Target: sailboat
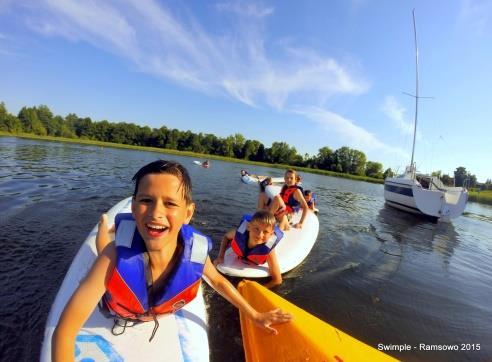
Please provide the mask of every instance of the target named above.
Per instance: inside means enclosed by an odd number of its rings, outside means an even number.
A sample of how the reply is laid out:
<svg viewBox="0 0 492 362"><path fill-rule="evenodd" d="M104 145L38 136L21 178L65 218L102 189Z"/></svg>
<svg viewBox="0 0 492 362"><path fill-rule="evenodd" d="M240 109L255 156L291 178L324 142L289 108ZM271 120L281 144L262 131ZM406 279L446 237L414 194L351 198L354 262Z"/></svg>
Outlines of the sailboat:
<svg viewBox="0 0 492 362"><path fill-rule="evenodd" d="M414 161L414 157L417 123L418 105L419 98L418 55L417 36L415 18L415 10L413 10L413 16L416 68L416 94L412 95L415 99L415 107L414 130L412 152L410 165L406 167L405 172L400 176L386 178L384 182L384 196L386 204L404 211L427 216L434 220L448 221L461 215L465 208L468 197L468 191L462 187L449 187L444 185L438 177L418 173L416 169L416 164Z"/></svg>

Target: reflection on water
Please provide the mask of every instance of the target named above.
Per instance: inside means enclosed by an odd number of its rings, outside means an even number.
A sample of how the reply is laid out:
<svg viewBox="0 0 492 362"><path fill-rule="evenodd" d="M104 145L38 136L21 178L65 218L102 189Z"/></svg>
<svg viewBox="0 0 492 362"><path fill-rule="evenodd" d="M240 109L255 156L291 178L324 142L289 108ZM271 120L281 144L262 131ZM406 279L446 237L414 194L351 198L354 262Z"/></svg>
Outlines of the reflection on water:
<svg viewBox="0 0 492 362"><path fill-rule="evenodd" d="M284 282L276 292L321 318L373 346L379 343L410 344L481 343L481 351L435 352L415 350L392 354L406 361L440 361L483 360L492 359L492 308L489 302L492 296L492 208L470 203L465 214L451 223L433 223L385 206L382 186L311 174L303 174L303 185L317 193L320 227L318 239L310 255L300 266L285 275ZM59 143L0 138L0 228L0 243L7 246L0 255L0 303L4 306L0 311L0 360L37 360L47 315L54 297L73 257L100 214L133 191L130 179L143 164L159 158L178 160L188 168L193 182L193 197L197 205L193 224L214 239L213 256L217 254L220 240L224 232L238 223L243 213L252 211L256 206L257 187L241 183L238 174L243 165L214 161L210 169L194 166L191 158L143 152ZM206 299L209 310L211 361L244 360L236 308L206 287ZM277 177L283 175L281 170L248 165L249 172Z"/></svg>

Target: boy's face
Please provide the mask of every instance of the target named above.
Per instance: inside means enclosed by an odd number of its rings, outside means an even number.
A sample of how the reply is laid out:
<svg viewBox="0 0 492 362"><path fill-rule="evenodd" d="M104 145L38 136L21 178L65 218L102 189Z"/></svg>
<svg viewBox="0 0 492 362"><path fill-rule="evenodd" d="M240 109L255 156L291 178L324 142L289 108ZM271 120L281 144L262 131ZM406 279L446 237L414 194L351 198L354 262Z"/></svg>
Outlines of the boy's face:
<svg viewBox="0 0 492 362"><path fill-rule="evenodd" d="M255 245L260 244L267 242L269 238L270 238L274 231L273 226L263 223L257 221L253 221L248 224L247 228L249 232L249 239L250 243Z"/></svg>
<svg viewBox="0 0 492 362"><path fill-rule="evenodd" d="M309 193L305 195L305 199L308 201L310 201L312 197L312 195L313 194Z"/></svg>
<svg viewBox="0 0 492 362"><path fill-rule="evenodd" d="M296 179L296 177L294 173L288 172L284 174L284 180L287 185L287 186L291 186L295 185Z"/></svg>
<svg viewBox="0 0 492 362"><path fill-rule="evenodd" d="M159 251L165 244L176 242L180 230L183 224L188 224L194 212L194 204L187 205L180 187L181 182L176 176L168 174L147 174L140 180L137 193L135 197L132 201L132 213L136 223L139 232L144 240L149 251Z"/></svg>

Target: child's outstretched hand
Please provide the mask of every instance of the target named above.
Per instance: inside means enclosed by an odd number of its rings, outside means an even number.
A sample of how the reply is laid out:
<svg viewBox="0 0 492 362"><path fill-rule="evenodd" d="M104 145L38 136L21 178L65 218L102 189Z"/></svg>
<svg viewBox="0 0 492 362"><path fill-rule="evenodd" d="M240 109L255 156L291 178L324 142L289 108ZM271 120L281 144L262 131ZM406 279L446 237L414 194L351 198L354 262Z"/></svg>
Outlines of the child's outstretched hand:
<svg viewBox="0 0 492 362"><path fill-rule="evenodd" d="M278 308L268 312L262 313L258 313L258 317L255 319L255 323L261 328L265 329L270 333L276 335L278 334L278 331L274 328L271 327L272 325L289 322L292 318L292 315L288 313L282 311L282 310Z"/></svg>

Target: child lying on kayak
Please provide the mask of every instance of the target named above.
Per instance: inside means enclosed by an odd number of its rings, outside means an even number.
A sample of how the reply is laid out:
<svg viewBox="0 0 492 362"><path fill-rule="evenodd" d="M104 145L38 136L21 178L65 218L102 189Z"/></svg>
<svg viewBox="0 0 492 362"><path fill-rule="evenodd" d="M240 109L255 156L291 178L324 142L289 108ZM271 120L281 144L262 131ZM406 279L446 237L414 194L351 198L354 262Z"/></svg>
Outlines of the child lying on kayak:
<svg viewBox="0 0 492 362"><path fill-rule="evenodd" d="M237 256L258 265L268 263L271 280L264 286L270 288L282 284L282 278L276 255L274 249L283 236L282 232L276 225L276 220L272 212L261 210L256 212L253 216L248 215L244 215L237 229L233 229L227 232L222 239L219 254L214 261L215 266L224 262L224 258L225 252L229 244Z"/></svg>
<svg viewBox="0 0 492 362"><path fill-rule="evenodd" d="M159 160L144 166L134 175L135 187L131 208L132 220L116 221L116 238L130 225L139 232L132 232L131 246L117 246L112 242L105 245L105 240L100 240L99 245L104 247L87 274L68 302L53 333L52 346L52 361L74 361L75 337L101 299L108 309L121 318L139 321L154 320L156 329L158 325L156 315L175 311L195 298L202 277L206 280L212 287L255 322L260 327L273 334L277 333L272 325L289 321L292 317L278 309L263 313L257 311L247 303L234 287L216 270L208 256L211 243L209 239L188 225L193 215L195 207L191 195L191 180L185 168L178 163ZM123 271L144 282L148 276L144 303L138 303L123 297L119 292L127 287ZM108 232L100 232L99 237L110 238ZM173 295L167 295L166 290L176 290ZM104 219L100 227L108 229ZM132 289L123 294L131 295ZM175 277L182 274L182 278Z"/></svg>

